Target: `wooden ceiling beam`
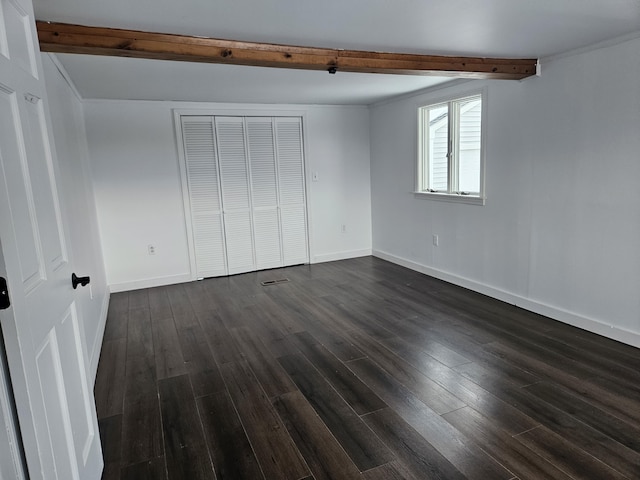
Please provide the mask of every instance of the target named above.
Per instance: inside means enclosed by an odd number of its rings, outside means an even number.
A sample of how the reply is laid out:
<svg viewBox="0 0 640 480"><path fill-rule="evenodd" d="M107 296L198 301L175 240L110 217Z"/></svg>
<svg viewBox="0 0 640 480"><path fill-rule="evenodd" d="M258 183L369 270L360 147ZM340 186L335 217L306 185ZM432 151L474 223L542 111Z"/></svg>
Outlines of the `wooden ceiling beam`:
<svg viewBox="0 0 640 480"><path fill-rule="evenodd" d="M330 71L330 73L349 72L415 75L438 75L456 77L484 79L521 79L535 74L537 61L533 59L514 59L440 56L318 48L235 41L210 38L147 32L37 21L36 23L41 51L45 52L99 55L182 61Z"/></svg>

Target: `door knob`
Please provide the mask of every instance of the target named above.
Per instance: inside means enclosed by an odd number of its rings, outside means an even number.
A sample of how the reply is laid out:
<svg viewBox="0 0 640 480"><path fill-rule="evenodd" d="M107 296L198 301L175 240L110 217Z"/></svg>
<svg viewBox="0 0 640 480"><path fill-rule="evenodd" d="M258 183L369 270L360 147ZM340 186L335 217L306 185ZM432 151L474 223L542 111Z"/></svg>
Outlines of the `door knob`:
<svg viewBox="0 0 640 480"><path fill-rule="evenodd" d="M8 309L11 305L9 297L7 282L5 278L0 277L0 310Z"/></svg>
<svg viewBox="0 0 640 480"><path fill-rule="evenodd" d="M83 277L79 277L74 273L72 273L72 278L71 276L73 289L77 289L78 285L85 286L90 283L90 277L88 276Z"/></svg>

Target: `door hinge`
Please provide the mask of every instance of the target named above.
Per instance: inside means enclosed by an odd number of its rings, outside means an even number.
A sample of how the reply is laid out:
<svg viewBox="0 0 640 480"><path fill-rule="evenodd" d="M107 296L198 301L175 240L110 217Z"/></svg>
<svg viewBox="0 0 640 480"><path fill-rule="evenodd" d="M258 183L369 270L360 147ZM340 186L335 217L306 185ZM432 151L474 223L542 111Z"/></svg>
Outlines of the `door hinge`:
<svg viewBox="0 0 640 480"><path fill-rule="evenodd" d="M6 279L0 276L0 310L8 309L10 306L10 302L7 283Z"/></svg>

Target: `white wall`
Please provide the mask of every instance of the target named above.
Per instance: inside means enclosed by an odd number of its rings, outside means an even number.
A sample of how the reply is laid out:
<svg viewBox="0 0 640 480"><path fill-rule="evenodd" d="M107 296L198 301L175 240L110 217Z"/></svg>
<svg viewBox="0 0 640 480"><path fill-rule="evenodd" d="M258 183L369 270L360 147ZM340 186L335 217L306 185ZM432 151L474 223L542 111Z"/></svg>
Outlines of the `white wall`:
<svg viewBox="0 0 640 480"><path fill-rule="evenodd" d="M89 174L88 155L82 106L81 102L58 69L49 55L43 55L43 67L53 127L53 137L59 166L58 191L60 196L63 219L67 229L70 243L70 259L73 270L80 276L90 275L91 279L90 288L78 288L76 296L78 312L85 338L89 357L91 381L95 378L105 323L109 297L99 236L92 183Z"/></svg>
<svg viewBox="0 0 640 480"><path fill-rule="evenodd" d="M314 172L318 172L318 182L308 182L309 213L311 225L311 262L314 263L371 254L371 220L369 114L368 109L357 107L311 107L307 112L305 127L307 151L306 171L308 179Z"/></svg>
<svg viewBox="0 0 640 480"><path fill-rule="evenodd" d="M373 244L374 254L632 345L640 346L640 163L640 38L624 43L546 62L542 66L542 76L519 82L497 81L472 82L374 106L371 115ZM414 197L413 192L417 136L417 107L445 94L463 93L484 86L488 87L486 206L446 203ZM432 234L439 235L440 247L432 246Z"/></svg>
<svg viewBox="0 0 640 480"><path fill-rule="evenodd" d="M286 111L304 115L311 261L316 262L371 254L371 219L369 135L369 114L366 107L347 107L283 105L240 105L169 102L93 101L84 101L87 134L107 278L112 291L143 287L190 280L189 260L177 149L172 109L212 109L253 114L260 112ZM149 256L146 248L150 243L156 247L156 255ZM311 172L318 172L319 182L311 182Z"/></svg>

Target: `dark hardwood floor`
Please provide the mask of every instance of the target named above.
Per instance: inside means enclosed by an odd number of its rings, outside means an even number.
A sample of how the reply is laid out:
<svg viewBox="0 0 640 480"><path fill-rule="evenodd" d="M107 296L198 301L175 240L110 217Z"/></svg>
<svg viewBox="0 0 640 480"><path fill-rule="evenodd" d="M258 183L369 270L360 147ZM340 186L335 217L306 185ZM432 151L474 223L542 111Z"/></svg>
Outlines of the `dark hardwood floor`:
<svg viewBox="0 0 640 480"><path fill-rule="evenodd" d="M287 268L112 295L95 390L105 464L103 480L186 479L278 480L515 479L640 479L640 351L369 256L345 261ZM285 277L291 282L262 287L261 281Z"/></svg>

